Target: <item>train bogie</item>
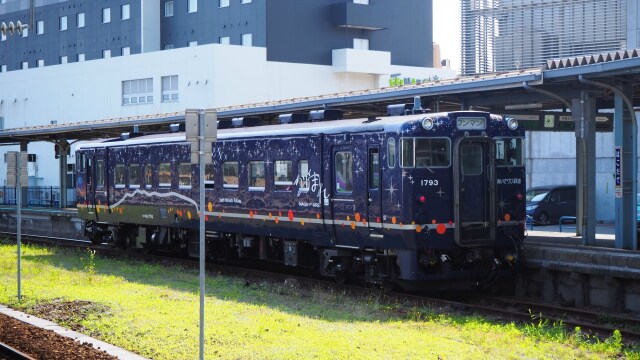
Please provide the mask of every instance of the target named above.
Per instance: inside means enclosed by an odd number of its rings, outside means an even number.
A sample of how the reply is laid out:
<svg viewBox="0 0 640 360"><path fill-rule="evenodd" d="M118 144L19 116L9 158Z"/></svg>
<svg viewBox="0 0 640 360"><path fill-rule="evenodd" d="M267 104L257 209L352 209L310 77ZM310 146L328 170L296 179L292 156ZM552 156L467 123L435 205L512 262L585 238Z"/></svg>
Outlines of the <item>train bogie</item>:
<svg viewBox="0 0 640 360"><path fill-rule="evenodd" d="M205 165L205 179L198 179L198 166L190 164L190 148L182 133L155 135L83 145L78 149L77 184L79 214L85 221L87 234L98 242L110 242L121 246L170 251L195 256L199 255L198 223L201 215L205 217L206 257L244 260L309 268L340 281L355 277L374 284L429 284L444 280L460 280L470 286L491 282L502 273L511 271L517 264L524 231L524 169L522 161L522 140L524 132L507 119L480 112L455 112L377 119L353 120L221 130L212 149L212 165ZM205 192L206 205L202 210L197 201L201 184Z"/></svg>

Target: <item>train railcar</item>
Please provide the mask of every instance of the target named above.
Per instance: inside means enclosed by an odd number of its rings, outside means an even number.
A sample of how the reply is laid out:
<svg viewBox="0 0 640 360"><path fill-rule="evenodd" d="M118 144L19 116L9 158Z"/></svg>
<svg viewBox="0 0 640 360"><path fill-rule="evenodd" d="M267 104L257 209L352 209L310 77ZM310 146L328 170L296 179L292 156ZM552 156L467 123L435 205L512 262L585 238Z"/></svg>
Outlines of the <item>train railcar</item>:
<svg viewBox="0 0 640 360"><path fill-rule="evenodd" d="M79 145L76 154L78 214L84 221L86 235L97 243L108 242L123 247L173 251L198 256L199 216L206 216L206 257L269 262L295 267L307 267L340 281L355 277L377 284L397 284L414 289L461 288L488 285L504 273L513 271L519 263L525 227L525 173L522 148L524 131L515 120L483 112L461 111L455 112L250 127L220 130L212 151L212 164L205 165L205 179L198 179L199 167L190 163L190 147L183 132L126 137ZM206 208L200 210L198 200L201 180L205 187Z"/></svg>

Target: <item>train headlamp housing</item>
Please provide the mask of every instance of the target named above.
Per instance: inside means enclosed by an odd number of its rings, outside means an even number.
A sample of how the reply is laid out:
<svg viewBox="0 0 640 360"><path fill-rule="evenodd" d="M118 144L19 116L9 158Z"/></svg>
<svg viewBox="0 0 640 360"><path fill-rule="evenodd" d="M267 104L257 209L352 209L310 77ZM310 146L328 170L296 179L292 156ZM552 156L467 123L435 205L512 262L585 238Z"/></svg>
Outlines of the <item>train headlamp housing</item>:
<svg viewBox="0 0 640 360"><path fill-rule="evenodd" d="M423 120L422 118L421 124L424 130L432 130L434 126L434 124L433 119L429 118L424 118Z"/></svg>
<svg viewBox="0 0 640 360"><path fill-rule="evenodd" d="M518 127L518 121L514 118L509 117L507 118L506 119L507 125L510 130L516 130Z"/></svg>

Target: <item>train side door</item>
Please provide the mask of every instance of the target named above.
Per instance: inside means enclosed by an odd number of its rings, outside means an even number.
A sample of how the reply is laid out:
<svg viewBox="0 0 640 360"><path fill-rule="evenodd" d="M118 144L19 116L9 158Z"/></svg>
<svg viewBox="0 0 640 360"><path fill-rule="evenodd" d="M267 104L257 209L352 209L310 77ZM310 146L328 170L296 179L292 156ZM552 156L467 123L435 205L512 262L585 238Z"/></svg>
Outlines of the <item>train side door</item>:
<svg viewBox="0 0 640 360"><path fill-rule="evenodd" d="M83 198L84 205L86 206L87 215L94 217L95 215L95 165L94 159L95 155L93 150L82 153L81 159L82 163L80 167L84 172L79 174L76 178L78 194L78 196Z"/></svg>
<svg viewBox="0 0 640 360"><path fill-rule="evenodd" d="M485 245L494 242L496 230L495 199L495 147L493 141L487 138L477 137L466 137L457 140L454 149L454 197L455 241L461 246Z"/></svg>
<svg viewBox="0 0 640 360"><path fill-rule="evenodd" d="M96 216L96 220L100 221L100 215L106 214L106 206L108 205L107 190L107 172L106 149L96 149L93 164L93 195L93 199L92 204L94 208Z"/></svg>
<svg viewBox="0 0 640 360"><path fill-rule="evenodd" d="M368 194L367 202L368 208L368 212L369 236L374 240L380 240L383 238L381 225L382 213L382 204L380 187L381 179L380 152L378 146L370 146L368 149L367 170Z"/></svg>
<svg viewBox="0 0 640 360"><path fill-rule="evenodd" d="M356 173L356 152L354 146L333 146L331 150L332 162L332 180L331 209L336 245L346 247L358 247L358 233L362 228L361 224L362 220L361 216L366 216L359 207L356 203L356 199L363 201L366 195L360 194L366 187L361 183L357 184Z"/></svg>

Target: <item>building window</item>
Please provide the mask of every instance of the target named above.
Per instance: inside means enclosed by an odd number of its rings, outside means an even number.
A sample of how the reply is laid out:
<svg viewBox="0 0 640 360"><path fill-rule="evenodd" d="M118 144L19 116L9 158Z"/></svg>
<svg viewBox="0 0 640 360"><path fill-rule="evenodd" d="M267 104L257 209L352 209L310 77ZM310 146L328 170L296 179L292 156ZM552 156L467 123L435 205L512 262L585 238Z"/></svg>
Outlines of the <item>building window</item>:
<svg viewBox="0 0 640 360"><path fill-rule="evenodd" d="M219 0L219 6L220 8L225 7L229 7L229 0Z"/></svg>
<svg viewBox="0 0 640 360"><path fill-rule="evenodd" d="M105 58L110 58L111 56L111 50L103 50L102 54L102 58L107 59Z"/></svg>
<svg viewBox="0 0 640 360"><path fill-rule="evenodd" d="M353 153L344 151L346 152L336 152L335 157L335 193L351 193L353 189Z"/></svg>
<svg viewBox="0 0 640 360"><path fill-rule="evenodd" d="M198 8L198 4L197 0L188 0L188 12L190 13L197 12Z"/></svg>
<svg viewBox="0 0 640 360"><path fill-rule="evenodd" d="M253 1L251 0L242 0L241 3L241 4L245 4L250 3Z"/></svg>
<svg viewBox="0 0 640 360"><path fill-rule="evenodd" d="M40 20L41 21L37 21L36 33L37 35L41 35L44 34L44 21Z"/></svg>
<svg viewBox="0 0 640 360"><path fill-rule="evenodd" d="M191 163L180 163L178 166L178 182L179 188L191 188L191 176L192 172L191 171L192 167Z"/></svg>
<svg viewBox="0 0 640 360"><path fill-rule="evenodd" d="M238 168L238 162L224 162L223 165L223 188L233 188L237 189L239 185Z"/></svg>
<svg viewBox="0 0 640 360"><path fill-rule="evenodd" d="M37 66L40 67L44 67L44 59L38 59L37 62Z"/></svg>
<svg viewBox="0 0 640 360"><path fill-rule="evenodd" d="M293 184L292 161L284 160L276 160L274 163L274 189L277 191L288 191L292 190Z"/></svg>
<svg viewBox="0 0 640 360"><path fill-rule="evenodd" d="M76 16L77 24L77 28L83 28L85 25L85 13L78 13Z"/></svg>
<svg viewBox="0 0 640 360"><path fill-rule="evenodd" d="M244 46L252 46L252 34L250 33L246 33L248 34L242 34L242 40L241 45Z"/></svg>
<svg viewBox="0 0 640 360"><path fill-rule="evenodd" d="M174 49L174 45L172 44L167 44L164 49L167 50Z"/></svg>
<svg viewBox="0 0 640 360"><path fill-rule="evenodd" d="M164 9L165 11L165 17L170 17L174 15L174 2L172 1L168 1L166 2L165 3Z"/></svg>
<svg viewBox="0 0 640 360"><path fill-rule="evenodd" d="M162 76L162 102L170 102L178 100L178 75L171 76Z"/></svg>
<svg viewBox="0 0 640 360"><path fill-rule="evenodd" d="M22 32L21 36L24 38L28 37L28 27L24 27L22 30Z"/></svg>
<svg viewBox="0 0 640 360"><path fill-rule="evenodd" d="M85 55L84 53L81 53L77 54L77 60L78 62L82 62L85 61Z"/></svg>
<svg viewBox="0 0 640 360"><path fill-rule="evenodd" d="M198 42L196 41L190 41L188 44L189 47L193 47L198 45Z"/></svg>
<svg viewBox="0 0 640 360"><path fill-rule="evenodd" d="M59 29L60 31L64 31L67 30L67 16L61 16L59 19Z"/></svg>
<svg viewBox="0 0 640 360"><path fill-rule="evenodd" d="M249 177L248 182L250 191L264 191L265 187L265 165L264 161L249 161Z"/></svg>
<svg viewBox="0 0 640 360"><path fill-rule="evenodd" d="M230 43L230 37L226 36L227 37L220 37L219 39L219 43L225 45L229 45Z"/></svg>
<svg viewBox="0 0 640 360"><path fill-rule="evenodd" d="M122 82L122 104L125 105L140 104L153 103L153 78L147 78L145 79L128 80Z"/></svg>
<svg viewBox="0 0 640 360"><path fill-rule="evenodd" d="M158 176L159 186L162 187L170 187L171 185L171 168L170 163L161 163L159 164L158 165Z"/></svg>
<svg viewBox="0 0 640 360"><path fill-rule="evenodd" d="M3 130L4 128L4 117L0 116L0 130Z"/></svg>
<svg viewBox="0 0 640 360"><path fill-rule="evenodd" d="M121 6L121 20L126 20L130 19L130 4L125 4Z"/></svg>
<svg viewBox="0 0 640 360"><path fill-rule="evenodd" d="M60 59L60 64L67 64L68 62L68 57L66 56L61 56Z"/></svg>
<svg viewBox="0 0 640 360"><path fill-rule="evenodd" d="M121 52L122 56L125 56L130 55L130 47L123 47Z"/></svg>
<svg viewBox="0 0 640 360"><path fill-rule="evenodd" d="M353 41L353 47L354 49L363 50L369 50L369 41L368 39L354 38Z"/></svg>
<svg viewBox="0 0 640 360"><path fill-rule="evenodd" d="M358 4L369 5L369 0L353 0L353 3Z"/></svg>
<svg viewBox="0 0 640 360"><path fill-rule="evenodd" d="M7 65L4 65L4 64L0 66L0 72L7 72Z"/></svg>
<svg viewBox="0 0 640 360"><path fill-rule="evenodd" d="M29 67L28 61L23 61L21 64L21 69L28 69Z"/></svg>
<svg viewBox="0 0 640 360"><path fill-rule="evenodd" d="M102 23L110 23L111 19L111 13L110 8L103 8L102 11Z"/></svg>

